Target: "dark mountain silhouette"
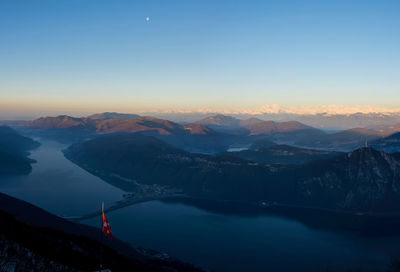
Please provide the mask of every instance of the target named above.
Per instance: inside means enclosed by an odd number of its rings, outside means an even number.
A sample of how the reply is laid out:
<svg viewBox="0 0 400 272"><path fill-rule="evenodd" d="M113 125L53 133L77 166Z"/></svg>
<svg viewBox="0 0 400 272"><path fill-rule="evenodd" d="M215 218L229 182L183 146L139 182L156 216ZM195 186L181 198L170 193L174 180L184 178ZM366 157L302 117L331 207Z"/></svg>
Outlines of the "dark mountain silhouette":
<svg viewBox="0 0 400 272"><path fill-rule="evenodd" d="M276 143L272 141L267 138L260 138L262 139L255 140L251 145L249 149L253 150L257 150L263 148L268 148L272 146L276 145Z"/></svg>
<svg viewBox="0 0 400 272"><path fill-rule="evenodd" d="M243 150L243 151L224 153L236 157L260 163L277 164L303 164L307 162L318 160L322 160L332 158L342 154L337 152L326 151L307 149L299 148L291 146L285 145L274 145L267 147L262 147L255 149Z"/></svg>
<svg viewBox="0 0 400 272"><path fill-rule="evenodd" d="M31 165L34 161L28 158L29 153L28 151L35 148L39 146L39 143L29 138L23 136L16 132L15 130L5 126L1 126L0 129L0 177L5 175L20 174L29 174L32 168Z"/></svg>
<svg viewBox="0 0 400 272"><path fill-rule="evenodd" d="M368 148L361 149L330 159L312 162L299 166L290 165L286 166L261 164L233 157L229 154L214 156L189 153L171 146L155 138L137 134L138 135L121 135L107 136L82 143L72 145L65 152L66 157L91 172L113 182L117 180L135 189L134 183L153 184L159 184L181 189L189 195L231 200L254 201L266 200L293 205L306 205L314 207L347 210L378 211L400 211L400 164L398 155L391 155Z"/></svg>
<svg viewBox="0 0 400 272"><path fill-rule="evenodd" d="M27 137L20 135L18 132L11 128L6 126L0 126L0 150L12 154L26 156L24 155L28 155L28 151L35 148L39 146L39 143Z"/></svg>
<svg viewBox="0 0 400 272"><path fill-rule="evenodd" d="M28 174L30 173L32 169L31 165L34 161L28 158L17 155L10 154L2 151L0 149L0 177L5 176L3 175L24 174Z"/></svg>
<svg viewBox="0 0 400 272"><path fill-rule="evenodd" d="M346 130L331 134L322 134L315 137L310 137L299 139L295 144L299 146L314 148L318 148L334 150L347 151L351 151L364 146L369 142L374 140L380 137L380 135L370 130L359 128L352 129Z"/></svg>
<svg viewBox="0 0 400 272"><path fill-rule="evenodd" d="M399 156L395 156L369 148L363 148L327 161L319 161L311 163L306 166L296 170L294 173L296 182L298 188L296 198L300 201L309 205L320 205L328 207L356 210L379 211L383 210L390 211L400 211L400 165Z"/></svg>
<svg viewBox="0 0 400 272"><path fill-rule="evenodd" d="M400 132L398 132L386 137L370 142L370 145L375 148L390 153L396 152L400 152Z"/></svg>
<svg viewBox="0 0 400 272"><path fill-rule="evenodd" d="M115 271L200 271L191 265L173 259L153 251L136 249L117 239L104 238L101 245L99 241L99 229L71 222L58 217L28 203L0 193L0 266L3 271L94 271L99 269L101 253L103 267Z"/></svg>

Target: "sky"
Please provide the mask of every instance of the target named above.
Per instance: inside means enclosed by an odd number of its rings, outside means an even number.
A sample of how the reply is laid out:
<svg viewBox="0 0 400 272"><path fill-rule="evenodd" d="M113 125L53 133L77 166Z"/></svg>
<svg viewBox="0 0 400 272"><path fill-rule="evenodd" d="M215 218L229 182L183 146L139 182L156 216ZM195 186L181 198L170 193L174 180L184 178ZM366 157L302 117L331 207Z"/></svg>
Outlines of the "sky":
<svg viewBox="0 0 400 272"><path fill-rule="evenodd" d="M288 108L325 107L335 105L339 107L400 108L400 1L370 0L300 1L266 1L148 0L137 1L99 0L0 0L0 115L0 119L57 112L76 113L107 111L121 112L223 110L234 111L258 109L272 105Z"/></svg>

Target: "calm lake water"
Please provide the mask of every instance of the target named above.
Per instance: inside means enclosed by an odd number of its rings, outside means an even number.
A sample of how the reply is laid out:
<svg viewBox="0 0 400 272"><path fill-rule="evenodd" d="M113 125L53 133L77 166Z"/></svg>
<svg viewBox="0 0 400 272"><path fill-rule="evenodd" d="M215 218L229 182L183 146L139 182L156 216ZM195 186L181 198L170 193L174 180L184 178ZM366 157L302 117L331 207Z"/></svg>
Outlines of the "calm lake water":
<svg viewBox="0 0 400 272"><path fill-rule="evenodd" d="M243 216L206 211L186 204L157 201L152 201L135 205L111 212L107 215L115 236L136 246L154 249L213 271L326 271L347 270L361 267L367 271L385 271L392 256L400 257L400 236L366 237L357 234L313 229L295 220L271 215ZM109 205L122 198L123 191L88 173L64 158L61 151L66 145L46 140L40 140L43 146L32 152L31 158L37 160L31 175L0 179L0 191L25 200L58 215L74 216L91 212L99 208L102 200ZM94 218L81 223L98 226L100 218Z"/></svg>

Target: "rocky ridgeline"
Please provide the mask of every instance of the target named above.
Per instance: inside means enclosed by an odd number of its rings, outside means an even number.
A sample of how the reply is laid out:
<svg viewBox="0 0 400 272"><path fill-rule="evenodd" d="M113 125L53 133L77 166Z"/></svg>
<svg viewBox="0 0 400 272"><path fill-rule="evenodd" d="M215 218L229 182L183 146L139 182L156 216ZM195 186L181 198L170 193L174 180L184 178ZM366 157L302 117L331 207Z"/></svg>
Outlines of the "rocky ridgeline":
<svg viewBox="0 0 400 272"><path fill-rule="evenodd" d="M361 210L366 210L371 211L376 210L399 211L400 195L400 162L395 156L369 148L363 148L358 150L325 162L317 162L307 167L308 173L304 174L298 181L300 188L300 198L311 203L320 202L332 207L339 207L344 209Z"/></svg>

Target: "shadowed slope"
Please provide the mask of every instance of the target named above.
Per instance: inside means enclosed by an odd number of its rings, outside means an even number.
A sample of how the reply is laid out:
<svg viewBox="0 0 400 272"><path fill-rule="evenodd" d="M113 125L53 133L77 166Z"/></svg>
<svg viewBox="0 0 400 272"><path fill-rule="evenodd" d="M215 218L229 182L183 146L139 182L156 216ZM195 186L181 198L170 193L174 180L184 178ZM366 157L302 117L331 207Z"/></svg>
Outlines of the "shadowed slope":
<svg viewBox="0 0 400 272"><path fill-rule="evenodd" d="M70 222L53 215L43 210L25 202L0 193L0 254L1 258L0 262L4 266L13 266L13 262L17 261L17 266L22 272L31 269L43 271L71 271L76 270L93 271L99 268L100 249L104 251L102 255L102 262L105 268L109 268L113 271L200 271L192 266L170 258L162 259L156 256L156 252L138 250L116 239L103 239L103 250L99 242L99 229Z"/></svg>
<svg viewBox="0 0 400 272"><path fill-rule="evenodd" d="M115 179L117 174L121 182L127 186L131 184L134 191L136 183L143 184L158 184L180 189L190 195L234 200L257 201L263 199L296 205L306 205L345 210L390 211L400 212L400 163L397 155L391 155L368 148L364 148L332 159L317 161L299 166L290 165L286 166L260 164L237 158L232 157L229 153L217 156L194 154L175 148L152 137L137 134L129 135L108 136L71 146L65 152L66 157L95 174L99 175L106 180ZM274 151L285 152L288 147L278 147ZM299 150L307 153L307 150Z"/></svg>

